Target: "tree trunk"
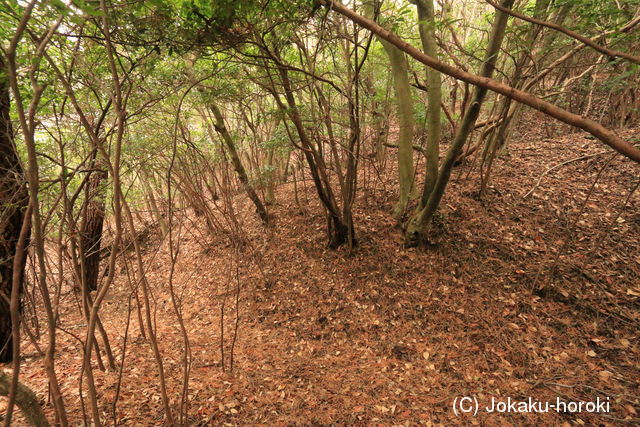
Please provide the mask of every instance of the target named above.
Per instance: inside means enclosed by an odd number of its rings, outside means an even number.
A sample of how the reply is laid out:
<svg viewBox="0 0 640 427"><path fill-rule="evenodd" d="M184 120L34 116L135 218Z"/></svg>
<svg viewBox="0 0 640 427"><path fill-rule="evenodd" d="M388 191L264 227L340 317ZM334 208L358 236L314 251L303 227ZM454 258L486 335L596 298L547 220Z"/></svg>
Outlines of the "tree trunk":
<svg viewBox="0 0 640 427"><path fill-rule="evenodd" d="M426 204L435 184L438 173L439 149L439 144L441 132L441 73L426 66L428 112L427 113L427 143L425 151L426 164L425 179L419 209L422 209ZM435 26L434 7L433 0L414 0L417 7L419 23L419 32L424 52L433 57L437 57L437 47L435 37Z"/></svg>
<svg viewBox="0 0 640 427"><path fill-rule="evenodd" d="M582 129L595 137L621 154L637 163L640 163L640 149L636 147L599 123L570 112L558 106L539 98L524 90L519 90L508 85L486 77L476 75L444 63L428 55L401 39L396 35L363 16L359 15L340 3L333 0L317 0L323 5L330 6L332 10L343 15L382 38L390 42L420 62L450 76L486 90L490 90L511 98L571 126ZM637 24L638 20L634 19L619 31L626 32Z"/></svg>
<svg viewBox="0 0 640 427"><path fill-rule="evenodd" d="M275 89L271 91L278 105L289 117L293 124L300 139L303 153L308 165L319 198L326 210L328 226L327 230L329 238L329 247L334 249L346 243L348 234L347 230L351 230L352 238L355 234L353 224L347 224L342 217L326 171L326 167L323 156L313 146L302 121L293 92L287 69L278 65L278 70L281 80L287 105L283 103Z"/></svg>
<svg viewBox="0 0 640 427"><path fill-rule="evenodd" d="M93 170L87 184L85 195L85 199L82 210L83 216L80 232L80 247L82 254L82 278L86 291L93 291L97 290L97 286L100 266L100 252L103 227L105 212L105 197L104 193L100 191L100 186L103 180L107 178L107 174L103 167L100 166L99 162L93 161Z"/></svg>
<svg viewBox="0 0 640 427"><path fill-rule="evenodd" d="M227 129L224 122L224 118L218 107L211 102L208 107L214 116L215 120L214 126L216 130L222 137L231 157L232 163L241 182L249 197L255 205L257 213L265 224L269 222L267 212L262 202L249 182L248 176L239 156L232 138Z"/></svg>
<svg viewBox="0 0 640 427"><path fill-rule="evenodd" d="M266 164L267 168L266 178L265 199L265 203L269 205L275 203L275 197L274 190L276 178L276 171L274 163L274 156L275 148L267 148Z"/></svg>
<svg viewBox="0 0 640 427"><path fill-rule="evenodd" d="M498 150L502 148L506 145L507 136L511 134L510 129L515 122L512 120L521 108L520 104L513 105L512 98L505 97L502 102L502 110L499 117L500 123L496 130L492 131L485 147L480 168L481 172L481 180L480 197L483 197L487 187L492 169L494 159ZM523 76L530 73L525 72L533 61L534 48L542 27L535 25L530 28L524 42L520 56L516 62L512 76L509 81L512 86L518 89L522 89L525 83ZM549 3L549 0L537 0L535 4L534 18L539 19L545 19ZM543 42L537 50L546 51L548 46L544 44L544 38ZM540 64L531 64L537 69Z"/></svg>
<svg viewBox="0 0 640 427"><path fill-rule="evenodd" d="M28 205L28 194L23 170L15 147L10 117L10 108L9 85L6 78L5 67L0 55L0 198L1 202L0 211L0 363L12 361L13 348L12 329L9 300L13 284L14 268L14 259L22 225L25 219L25 211ZM26 260L26 251L23 251L22 258L16 265L20 266L18 287L22 291L22 274Z"/></svg>
<svg viewBox="0 0 640 427"><path fill-rule="evenodd" d="M349 241L356 242L353 224L350 226L345 224L343 220L337 216L329 214L327 218L328 220L329 248L335 249L343 245Z"/></svg>
<svg viewBox="0 0 640 427"><path fill-rule="evenodd" d="M414 180L412 148L413 136L413 103L408 74L408 63L404 52L385 40L379 38L388 56L390 62L394 85L399 127L397 158L398 162L399 199L394 211L394 216L398 218L402 217L410 199Z"/></svg>
<svg viewBox="0 0 640 427"><path fill-rule="evenodd" d="M415 214L408 223L405 236L408 244L413 245L424 239L426 231L439 205L449 180L452 168L471 131L473 130L488 88L476 86L474 90L472 101L464 116L439 172L437 180L424 208ZM495 18L484 61L479 75L484 78L488 78L492 76L497 58L503 40L509 14L497 11ZM502 4L509 8L514 0L503 0Z"/></svg>
<svg viewBox="0 0 640 427"><path fill-rule="evenodd" d="M384 38L376 35L377 40L382 44L390 63L395 97L396 110L399 128L397 143L397 158L399 189L399 197L393 213L397 220L401 220L405 212L411 197L414 186L413 153L412 147L414 134L413 101L411 94L411 87L409 79L409 71L407 58L404 52L392 43ZM370 19L375 19L382 1L378 0L370 3L365 3L365 15Z"/></svg>

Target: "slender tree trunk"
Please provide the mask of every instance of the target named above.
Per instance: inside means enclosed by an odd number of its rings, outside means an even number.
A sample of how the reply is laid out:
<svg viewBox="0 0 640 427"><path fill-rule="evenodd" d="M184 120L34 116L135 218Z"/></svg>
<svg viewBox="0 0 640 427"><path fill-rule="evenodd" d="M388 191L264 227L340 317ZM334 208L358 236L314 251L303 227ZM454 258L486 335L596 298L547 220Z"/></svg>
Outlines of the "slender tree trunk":
<svg viewBox="0 0 640 427"><path fill-rule="evenodd" d="M390 42L417 60L443 73L476 86L504 95L535 109L566 124L586 131L621 154L637 163L640 163L640 149L636 147L599 123L581 116L544 100L528 92L514 88L504 83L499 82L491 78L476 75L444 63L428 55L401 39L392 32L381 27L371 20L354 12L354 11L334 0L317 0L323 5L330 6L332 10L345 16L363 27L368 29L380 37ZM640 22L640 18L632 20L622 28L619 32L627 32Z"/></svg>
<svg viewBox="0 0 640 427"><path fill-rule="evenodd" d="M267 211L255 190L250 183L245 169L241 161L232 138L225 125L223 115L217 106L210 102L208 106L214 116L215 120L214 126L217 132L221 135L230 155L234 168L247 194L254 204L257 212L261 219L265 224L269 222Z"/></svg>
<svg viewBox="0 0 640 427"><path fill-rule="evenodd" d="M276 178L276 171L274 161L274 148L268 148L267 151L266 161L267 171L266 181L265 196L265 203L270 204L275 203L275 197L274 190Z"/></svg>
<svg viewBox="0 0 640 427"><path fill-rule="evenodd" d="M489 89L485 87L475 86L472 101L464 116L439 172L437 180L424 208L415 214L408 223L405 237L409 245L414 245L424 239L427 229L439 205L449 180L452 168L471 131L473 130L486 94ZM497 58L503 40L509 14L497 11L495 17L484 61L481 69L480 76L486 78L490 78L494 71ZM509 8L512 4L513 0L503 0L502 4Z"/></svg>
<svg viewBox="0 0 640 427"><path fill-rule="evenodd" d="M426 164L425 179L419 209L422 209L426 204L435 184L438 173L439 149L439 144L441 133L441 73L431 68L426 67L428 112L427 115L427 143L425 151ZM435 38L435 26L434 5L433 0L414 0L417 7L419 23L419 33L425 54L437 58L437 46Z"/></svg>
<svg viewBox="0 0 640 427"><path fill-rule="evenodd" d="M371 100L371 104L370 108L371 112L371 123L372 135L371 135L373 154L374 155L378 165L381 165L383 161L385 146L383 145L384 133L386 132L385 121L386 116L385 111L387 104L383 102L379 102L376 98L376 91L374 83L375 76L372 71L367 75L366 82L369 97Z"/></svg>
<svg viewBox="0 0 640 427"><path fill-rule="evenodd" d="M395 219L401 220L411 198L414 186L413 151L412 147L414 134L413 101L412 97L407 57L404 52L392 43L376 34L376 39L381 43L387 55L390 65L395 97L396 111L399 129L397 144L397 158L399 189L398 201L393 212ZM375 0L365 4L364 13L370 20L375 18L381 4L381 0Z"/></svg>
<svg viewBox="0 0 640 427"><path fill-rule="evenodd" d="M271 91L278 105L289 117L295 127L301 143L303 153L308 165L318 195L327 213L327 229L329 240L329 247L334 249L347 242L349 230L355 235L353 226L348 226L342 217L326 171L326 165L323 157L314 147L304 126L293 92L287 69L281 66L277 66L287 104L283 103L275 89Z"/></svg>
<svg viewBox="0 0 640 427"><path fill-rule="evenodd" d="M408 74L408 65L405 53L384 39L379 38L386 52L390 62L394 85L399 129L397 154L399 187L399 199L394 211L394 216L399 219L404 213L412 194L414 177L412 148L414 123L413 116L413 103Z"/></svg>
<svg viewBox="0 0 640 427"><path fill-rule="evenodd" d="M14 272L14 265L18 265L20 269L24 270L26 259L26 250L18 264L14 264L14 259L22 225L25 220L25 213L28 203L28 193L23 169L17 153L13 138L13 132L10 119L10 107L9 86L6 76L5 67L0 55L0 202L0 346L0 363L12 361L13 348L12 327L9 299L11 295ZM22 272L20 276L19 290L22 291Z"/></svg>
<svg viewBox="0 0 640 427"><path fill-rule="evenodd" d="M486 144L482 157L482 162L480 167L481 173L481 180L480 197L483 197L487 187L492 169L494 159L498 150L505 146L507 137L510 133L510 129L515 122L512 120L515 116L517 112L521 110L521 105L513 103L511 98L505 97L502 102L502 110L499 117L500 123L497 128L491 134ZM510 84L517 89L521 89L525 83L523 76L527 74L526 70L532 61L535 53L534 48L542 27L535 25L530 28L524 43L520 56L516 62ZM549 0L537 0L535 4L534 18L539 19L545 19L546 17ZM538 50L545 51L547 47L543 41Z"/></svg>
<svg viewBox="0 0 640 427"><path fill-rule="evenodd" d="M29 191L29 204L31 208L33 239L38 273L37 282L41 293L43 309L46 314L48 341L43 363L49 382L51 394L57 416L62 425L68 424L63 397L55 370L56 329L54 312L47 281L47 272L45 262L45 247L43 225L38 196L40 182L35 141L35 113L43 88L33 82L32 87L35 94L29 106L28 114L25 110L18 81L15 51L20 37L14 37L10 46L6 51L8 77L13 97L16 101L16 106L24 143L27 154L26 175ZM27 5L24 16L28 18L36 3L32 2Z"/></svg>
<svg viewBox="0 0 640 427"><path fill-rule="evenodd" d="M164 212L160 209L159 205L156 199L156 196L150 182L152 181L152 174L144 174L142 180L146 191L145 198L147 203L147 207L150 214L151 218L157 222L160 228L163 237L167 235L168 231L167 221L164 216Z"/></svg>

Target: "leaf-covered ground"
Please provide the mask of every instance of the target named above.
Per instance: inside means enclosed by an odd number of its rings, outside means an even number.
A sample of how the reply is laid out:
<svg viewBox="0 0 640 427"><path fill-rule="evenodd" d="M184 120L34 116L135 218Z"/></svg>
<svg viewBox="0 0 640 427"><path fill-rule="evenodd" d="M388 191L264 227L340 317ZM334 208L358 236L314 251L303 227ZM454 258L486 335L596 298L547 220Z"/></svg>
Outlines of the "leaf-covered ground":
<svg viewBox="0 0 640 427"><path fill-rule="evenodd" d="M640 422L640 190L628 197L638 179L638 166L607 153L575 160L548 172L528 196L541 174L564 161L601 152L604 146L578 133L546 139L536 128L512 143L508 157L499 157L486 195L478 200L478 164L472 160L456 169L429 247L402 248L402 236L390 215L396 195L393 173L376 182L374 172L363 178L355 213L359 246L351 253L345 248L334 251L326 249L325 222L310 182L298 190L306 212L300 212L291 183L280 187L272 210L275 225L264 230L247 204L240 206L240 217L250 241L237 257L223 235L210 236L201 220L190 214L174 237L181 239L181 250L173 284L182 305L192 356L187 407L188 423L195 425L248 424L309 425L345 424L610 425ZM119 371L95 372L105 422L114 416L118 425L163 424L163 415L156 364L148 341L141 337L137 311L132 310L118 402L113 408ZM172 406L179 413L184 347L169 292L167 243L154 231L144 243L145 266L153 293L154 317ZM82 423L77 385L82 348L75 336L84 337L84 326L73 291L64 289L56 364L73 425ZM457 418L451 408L455 397L473 396L486 405L491 398L582 401L610 398L611 413L485 414ZM101 310L117 360L121 360L130 291L122 259L118 279ZM21 379L46 400L47 384L41 361L32 345L24 343ZM235 328L235 300L238 283L240 287L237 335L231 372L231 344ZM225 369L222 373L220 324L224 324ZM638 130L623 133L630 139ZM220 320L223 301L226 315Z"/></svg>

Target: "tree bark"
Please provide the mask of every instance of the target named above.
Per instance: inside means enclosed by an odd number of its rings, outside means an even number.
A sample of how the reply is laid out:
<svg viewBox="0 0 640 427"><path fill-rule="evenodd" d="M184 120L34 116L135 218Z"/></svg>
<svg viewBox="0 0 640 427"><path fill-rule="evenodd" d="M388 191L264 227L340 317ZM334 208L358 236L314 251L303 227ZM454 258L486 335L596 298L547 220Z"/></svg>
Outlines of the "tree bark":
<svg viewBox="0 0 640 427"><path fill-rule="evenodd" d="M406 56L402 51L384 39L379 39L386 52L390 62L394 85L396 106L399 125L399 133L397 143L398 148L397 153L399 188L399 199L394 211L394 216L399 218L403 215L411 196L414 178L412 148L414 123L413 116L413 103L408 74L408 65Z"/></svg>
<svg viewBox="0 0 640 427"><path fill-rule="evenodd" d="M419 209L423 208L426 204L435 184L438 172L439 150L439 143L441 135L441 73L426 66L428 112L427 113L427 142L425 152L426 162L425 179ZM419 23L418 24L419 32L424 52L428 55L437 58L437 46L435 38L435 21L433 0L413 0L417 7Z"/></svg>
<svg viewBox="0 0 640 427"><path fill-rule="evenodd" d="M0 363L12 361L13 348L12 325L9 300L13 284L14 270L14 265L18 265L20 270L18 285L21 293L22 287L22 274L26 261L26 251L19 255L23 258L14 263L14 259L22 225L25 220L25 212L28 205L28 195L24 173L16 148L13 137L13 131L10 119L10 107L9 86L6 76L5 65L0 55L0 198L1 202L0 211Z"/></svg>
<svg viewBox="0 0 640 427"><path fill-rule="evenodd" d="M100 166L98 162L94 161L92 166L95 170L91 172L91 175L87 183L85 194L85 200L82 209L83 213L83 217L80 230L80 247L82 254L82 265L83 283L87 291L96 291L100 266L100 256L101 242L105 212L105 205L104 194L100 192L100 186L103 180L107 178L107 172Z"/></svg>

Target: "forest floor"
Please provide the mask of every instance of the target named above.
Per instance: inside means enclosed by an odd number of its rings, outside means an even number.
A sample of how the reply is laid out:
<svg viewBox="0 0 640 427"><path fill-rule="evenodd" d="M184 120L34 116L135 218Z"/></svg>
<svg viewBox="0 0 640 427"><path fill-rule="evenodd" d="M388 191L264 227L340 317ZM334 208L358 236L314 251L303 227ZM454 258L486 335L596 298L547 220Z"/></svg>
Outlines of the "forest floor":
<svg viewBox="0 0 640 427"><path fill-rule="evenodd" d="M236 265L234 251L222 235L210 236L199 219L191 215L179 232L181 251L172 285L181 301L192 354L187 411L189 424L364 425L464 424L483 425L615 425L640 422L640 190L627 199L638 179L638 166L606 153L570 162L547 173L529 196L523 198L546 170L565 161L602 152L605 147L579 133L547 138L536 128L512 141L509 157L498 158L487 194L479 201L477 171L472 162L456 169L428 247L404 248L402 236L391 215L396 196L394 174L386 173L381 182L369 179L354 208L358 248L326 249L325 220L310 182L306 185L309 204L302 213L294 200L292 184L280 186L272 210L275 225L265 230L246 204L239 215L249 240ZM150 343L141 336L136 310L132 312L118 404L112 408L119 371L95 372L103 416L122 425L163 424L163 412L156 365ZM169 396L175 411L179 413L184 347L168 287L169 257L166 242L155 232L144 241L146 267L157 310L154 314ZM82 423L77 374L83 350L73 335L85 332L73 292L63 294L61 324L56 362L72 424ZM583 401L610 400L609 414L551 412L543 414L499 414L482 412L493 398L506 401L509 396L512 400ZM120 360L131 292L123 268L101 311L116 357ZM24 344L21 378L41 396L47 396L47 381L33 345ZM452 406L455 397L474 396L481 406L477 416L455 416ZM231 343L235 328L235 291L240 283L237 337L230 373ZM222 373L220 325L225 324L225 369ZM629 140L640 135L637 129L622 132ZM224 320L220 317L222 300L226 306Z"/></svg>

